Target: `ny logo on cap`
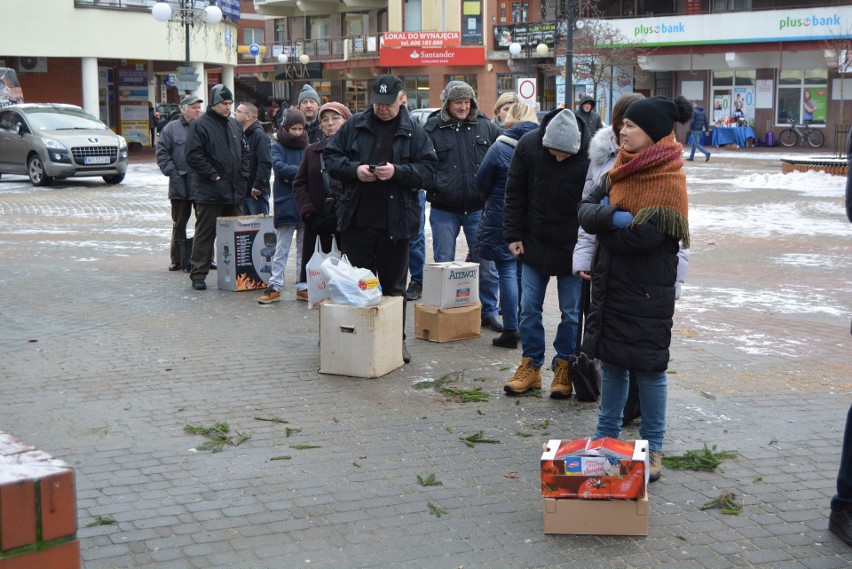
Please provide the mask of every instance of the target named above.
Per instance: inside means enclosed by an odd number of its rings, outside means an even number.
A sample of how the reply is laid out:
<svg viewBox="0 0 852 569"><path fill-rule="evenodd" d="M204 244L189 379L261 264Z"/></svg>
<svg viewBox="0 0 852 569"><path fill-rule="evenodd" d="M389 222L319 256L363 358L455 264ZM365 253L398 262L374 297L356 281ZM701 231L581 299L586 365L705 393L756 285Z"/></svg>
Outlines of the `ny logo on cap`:
<svg viewBox="0 0 852 569"><path fill-rule="evenodd" d="M381 86L380 84L379 92L383 94L386 93L387 93L387 86L386 84L382 84Z"/></svg>

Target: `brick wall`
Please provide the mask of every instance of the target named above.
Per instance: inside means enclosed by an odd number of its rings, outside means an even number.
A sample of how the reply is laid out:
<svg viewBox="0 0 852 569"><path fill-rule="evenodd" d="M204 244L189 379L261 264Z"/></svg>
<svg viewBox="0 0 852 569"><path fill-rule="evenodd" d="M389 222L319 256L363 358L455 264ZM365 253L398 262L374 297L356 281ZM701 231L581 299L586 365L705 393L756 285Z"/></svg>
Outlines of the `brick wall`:
<svg viewBox="0 0 852 569"><path fill-rule="evenodd" d="M77 528L75 483L73 470L64 462L32 447L10 435L0 432L0 569L77 569L81 567L79 544L76 535Z"/></svg>
<svg viewBox="0 0 852 569"><path fill-rule="evenodd" d="M79 106L83 105L82 84L82 66L80 58L56 58L50 57L48 61L48 73L18 73L18 78L22 88L25 102L30 103L39 103L46 102L71 104Z"/></svg>

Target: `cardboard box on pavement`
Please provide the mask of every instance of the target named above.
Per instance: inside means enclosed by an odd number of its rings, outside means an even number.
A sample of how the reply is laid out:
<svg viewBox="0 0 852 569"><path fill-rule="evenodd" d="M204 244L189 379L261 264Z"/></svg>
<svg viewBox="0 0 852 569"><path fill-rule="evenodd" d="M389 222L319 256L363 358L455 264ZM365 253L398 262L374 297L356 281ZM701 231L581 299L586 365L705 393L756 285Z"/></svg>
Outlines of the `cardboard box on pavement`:
<svg viewBox="0 0 852 569"><path fill-rule="evenodd" d="M544 533L549 534L633 535L648 536L649 519L648 496L636 500L592 500L544 498Z"/></svg>
<svg viewBox="0 0 852 569"><path fill-rule="evenodd" d="M231 291L244 291L265 288L272 273L271 261L275 251L277 239L272 216L241 216L239 217L221 217L217 219L216 236L217 279L219 289Z"/></svg>
<svg viewBox="0 0 852 569"><path fill-rule="evenodd" d="M481 305L466 306L455 308L440 308L415 304L415 337L434 342L445 342L479 337L481 328Z"/></svg>
<svg viewBox="0 0 852 569"><path fill-rule="evenodd" d="M378 306L360 307L325 302L320 305L319 323L320 327L320 373L369 378L380 377L403 365L402 353L403 315L403 297L384 297Z"/></svg>
<svg viewBox="0 0 852 569"><path fill-rule="evenodd" d="M549 440L541 457L541 479L542 495L547 498L576 498L594 500L619 499L636 499L645 496L648 480L648 444L646 440L625 441L609 438L594 439L586 438L577 440Z"/></svg>
<svg viewBox="0 0 852 569"><path fill-rule="evenodd" d="M421 302L424 306L433 306L439 308L450 308L475 305L479 304L479 263L451 262L429 263L424 265L423 288Z"/></svg>

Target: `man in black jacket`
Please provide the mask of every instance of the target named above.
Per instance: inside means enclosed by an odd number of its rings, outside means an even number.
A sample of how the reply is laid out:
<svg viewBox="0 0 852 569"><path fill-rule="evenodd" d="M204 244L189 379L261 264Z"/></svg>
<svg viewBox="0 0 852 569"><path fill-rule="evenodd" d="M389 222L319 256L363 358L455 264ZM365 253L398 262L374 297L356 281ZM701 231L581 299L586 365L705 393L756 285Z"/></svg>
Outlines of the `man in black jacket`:
<svg viewBox="0 0 852 569"><path fill-rule="evenodd" d="M442 108L428 119L425 128L434 145L439 164L434 188L425 195L431 203L430 220L433 242L433 254L435 262L449 262L455 260L457 236L462 228L469 248L472 252L485 201L475 188L474 176L486 153L503 131L478 110L475 93L471 86L462 81L450 81L441 94ZM482 326L497 332L504 331L498 316L498 276L494 262L472 255L472 260L480 264L479 296L482 307Z"/></svg>
<svg viewBox="0 0 852 569"><path fill-rule="evenodd" d="M592 96L586 95L581 99L578 110L576 113L577 118L582 119L587 127L588 136L591 138L603 125L600 115L594 111L595 105L595 101Z"/></svg>
<svg viewBox="0 0 852 569"><path fill-rule="evenodd" d="M249 150L250 161L247 185L247 194L242 206L242 213L246 215L269 215L270 180L272 168L271 161L271 145L269 137L266 133L258 120L258 108L251 103L244 102L239 104L235 112L235 118L243 130Z"/></svg>
<svg viewBox="0 0 852 569"><path fill-rule="evenodd" d="M417 122L412 120L398 97L403 83L394 75L382 75L375 81L371 93L371 107L355 115L340 127L323 152L323 157L330 176L343 182L343 191L338 204L337 217L342 251L354 266L368 268L377 274L384 296L405 296L408 265L409 239L418 234L420 218L419 189L431 187L437 165L437 157L431 141ZM407 364L411 359L403 342L403 357Z"/></svg>
<svg viewBox="0 0 852 569"><path fill-rule="evenodd" d="M242 212L240 207L246 195L250 156L242 128L230 115L234 97L226 85L218 84L212 88L210 105L206 113L190 125L186 145L186 160L193 173L191 178L196 205L196 220L190 276L194 290L206 290L205 282L213 257L217 217L237 216Z"/></svg>
<svg viewBox="0 0 852 569"><path fill-rule="evenodd" d="M553 344L555 351L551 364L554 375L549 396L556 399L569 398L573 392L569 371L569 357L575 352L581 293L581 278L573 276L572 255L577 239L579 226L577 208L582 196L588 166L587 153L588 136L584 122L567 109L551 111L543 120L540 128L524 135L517 144L509 169L505 193L503 236L513 254L523 263L521 303L519 330L523 351L521 364L503 390L508 394L516 395L541 386L541 371L545 354L545 333L543 323L543 302L550 278L556 276L559 307L561 318Z"/></svg>

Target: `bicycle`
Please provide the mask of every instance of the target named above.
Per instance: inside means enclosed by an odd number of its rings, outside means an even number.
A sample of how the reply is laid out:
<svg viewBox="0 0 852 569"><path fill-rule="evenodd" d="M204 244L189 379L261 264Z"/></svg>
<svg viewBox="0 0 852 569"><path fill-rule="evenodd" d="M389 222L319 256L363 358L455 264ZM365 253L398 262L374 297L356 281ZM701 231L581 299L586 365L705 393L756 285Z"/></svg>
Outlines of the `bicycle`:
<svg viewBox="0 0 852 569"><path fill-rule="evenodd" d="M814 148L819 148L823 146L824 142L824 136L822 132L818 130L811 129L808 122L803 123L803 131L798 127L794 119L790 119L791 127L780 132L778 138L778 142L785 147L791 147L797 144L801 144L803 141L807 141L810 146Z"/></svg>

